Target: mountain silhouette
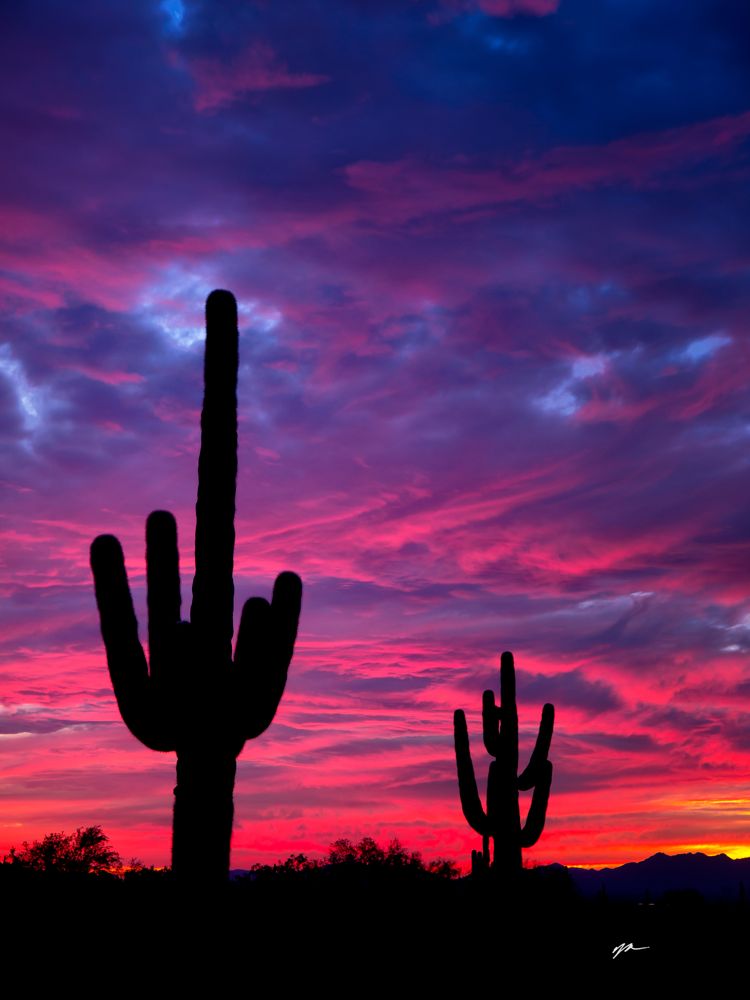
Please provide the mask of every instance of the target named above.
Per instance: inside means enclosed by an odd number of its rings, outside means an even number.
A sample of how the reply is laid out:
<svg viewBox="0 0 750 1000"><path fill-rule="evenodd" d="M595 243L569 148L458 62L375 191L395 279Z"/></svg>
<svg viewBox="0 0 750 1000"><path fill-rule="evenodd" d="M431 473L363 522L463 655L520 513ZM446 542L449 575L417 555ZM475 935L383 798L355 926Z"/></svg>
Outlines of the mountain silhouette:
<svg viewBox="0 0 750 1000"><path fill-rule="evenodd" d="M699 893L708 901L730 901L739 899L744 885L745 890L750 889L750 858L732 859L725 854L709 855L699 852L670 855L659 852L639 862L630 862L617 867L597 870L569 867L568 871L578 892L585 898L592 898L604 891L610 900L641 900L648 892L654 901L666 893L691 891Z"/></svg>

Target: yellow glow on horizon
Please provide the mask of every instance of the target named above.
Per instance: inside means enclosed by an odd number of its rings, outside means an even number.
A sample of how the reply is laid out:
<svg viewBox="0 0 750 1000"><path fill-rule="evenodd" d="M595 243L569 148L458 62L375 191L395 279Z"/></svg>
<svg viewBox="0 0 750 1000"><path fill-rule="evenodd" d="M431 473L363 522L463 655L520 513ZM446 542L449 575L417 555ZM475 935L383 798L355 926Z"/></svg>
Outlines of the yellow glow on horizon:
<svg viewBox="0 0 750 1000"><path fill-rule="evenodd" d="M710 855L725 854L734 860L744 859L750 857L750 845L746 844L741 845L720 843L704 843L702 844L676 845L672 847L668 853L693 853L698 852Z"/></svg>
<svg viewBox="0 0 750 1000"><path fill-rule="evenodd" d="M731 810L743 815L750 815L750 799L744 798L719 798L715 799L704 799L684 800L673 804L682 808L697 810Z"/></svg>

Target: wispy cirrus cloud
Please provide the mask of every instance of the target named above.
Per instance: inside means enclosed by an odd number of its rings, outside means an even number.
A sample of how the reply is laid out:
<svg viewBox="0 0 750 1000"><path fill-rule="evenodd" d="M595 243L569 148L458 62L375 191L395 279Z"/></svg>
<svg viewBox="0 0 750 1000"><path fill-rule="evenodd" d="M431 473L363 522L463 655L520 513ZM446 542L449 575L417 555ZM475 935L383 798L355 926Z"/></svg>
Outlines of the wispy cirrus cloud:
<svg viewBox="0 0 750 1000"><path fill-rule="evenodd" d="M580 189L589 190L595 187L625 185L636 189L675 182L663 177L676 171L683 172L703 163L714 163L732 155L750 136L750 112L651 134L642 134L616 140L603 146L558 148L547 151L539 158L499 164L495 170L474 169L466 162L435 167L408 160L391 163L359 162L345 167L347 183L376 200L378 221L399 224L424 215L458 213L511 203L544 201Z"/></svg>
<svg viewBox="0 0 750 1000"><path fill-rule="evenodd" d="M544 17L557 12L561 0L440 0L441 4L449 15L456 16L464 12L479 11L491 17L504 18L512 18L518 16Z"/></svg>
<svg viewBox="0 0 750 1000"><path fill-rule="evenodd" d="M195 81L195 107L198 112L212 111L229 104L241 97L278 89L295 89L315 87L327 82L329 78L322 74L291 72L271 46L263 42L254 42L228 61L221 58L193 58L188 66Z"/></svg>

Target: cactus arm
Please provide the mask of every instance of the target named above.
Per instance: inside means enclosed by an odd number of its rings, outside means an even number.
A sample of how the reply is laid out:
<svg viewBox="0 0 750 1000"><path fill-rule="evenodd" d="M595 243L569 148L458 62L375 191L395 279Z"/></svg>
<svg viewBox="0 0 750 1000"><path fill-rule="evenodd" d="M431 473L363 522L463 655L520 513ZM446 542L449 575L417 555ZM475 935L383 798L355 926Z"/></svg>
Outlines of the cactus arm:
<svg viewBox="0 0 750 1000"><path fill-rule="evenodd" d="M543 707L540 725L534 750L527 767L518 778L518 787L522 790L528 790L536 784L541 768L548 757L554 724L554 705L547 703Z"/></svg>
<svg viewBox="0 0 750 1000"><path fill-rule="evenodd" d="M493 826L489 831L496 839L500 833L500 820L506 818L503 814L503 797L501 787L502 782L498 760L491 760L488 770L486 802L487 806L486 811L488 819L488 826Z"/></svg>
<svg viewBox="0 0 750 1000"><path fill-rule="evenodd" d="M262 598L251 598L244 606L238 634L235 658L240 695L238 702L241 713L240 728L246 739L255 738L267 729L275 715L283 693L296 637L301 606L302 586L300 578L295 573L283 572L276 578L271 605Z"/></svg>
<svg viewBox="0 0 750 1000"><path fill-rule="evenodd" d="M271 606L265 598L253 597L246 601L243 607L238 633L234 659L237 696L237 727L248 740L260 735L270 724L280 697L276 698L276 690L279 686L276 665L271 663L269 655L272 647L272 623Z"/></svg>
<svg viewBox="0 0 750 1000"><path fill-rule="evenodd" d="M545 761L539 766L539 778L533 792L532 800L526 823L521 831L520 840L520 846L524 848L533 846L538 840L542 832L545 822L553 769L551 762Z"/></svg>
<svg viewBox="0 0 750 1000"><path fill-rule="evenodd" d="M237 396L238 349L237 306L234 298L228 291L211 292L206 303L205 389L201 419L201 443L198 467L198 489L196 507L195 562L191 622L198 629L198 642L214 661L227 665L231 662L232 651L234 586L232 577L235 534L234 524L237 468Z"/></svg>
<svg viewBox="0 0 750 1000"><path fill-rule="evenodd" d="M288 570L278 575L274 585L271 606L276 647L283 664L285 674L291 660L297 635L299 618L301 612L302 582L298 575Z"/></svg>
<svg viewBox="0 0 750 1000"><path fill-rule="evenodd" d="M155 511L149 515L146 525L147 604L148 608L149 660L151 678L157 681L163 678L173 658L171 649L175 627L180 621L181 604L177 534L177 526L173 515L166 511Z"/></svg>
<svg viewBox="0 0 750 1000"><path fill-rule="evenodd" d="M240 669L249 672L257 666L257 662L263 659L271 640L271 604L263 597L252 597L246 601L243 607L237 637L234 659L235 665Z"/></svg>
<svg viewBox="0 0 750 1000"><path fill-rule="evenodd" d="M138 636L138 627L127 577L121 545L113 535L100 535L91 544L90 557L101 628L110 676L120 712L124 722L135 737L154 749L162 749L151 730L148 665Z"/></svg>
<svg viewBox="0 0 750 1000"><path fill-rule="evenodd" d="M456 710L454 714L454 739L460 796L463 814L471 827L478 833L482 835L491 833L488 819L482 807L477 787L470 751L468 732L465 715L462 710Z"/></svg>
<svg viewBox="0 0 750 1000"><path fill-rule="evenodd" d="M491 756L496 757L500 750L499 733L500 712L495 702L494 692L490 690L483 691L482 706L483 739L486 750Z"/></svg>

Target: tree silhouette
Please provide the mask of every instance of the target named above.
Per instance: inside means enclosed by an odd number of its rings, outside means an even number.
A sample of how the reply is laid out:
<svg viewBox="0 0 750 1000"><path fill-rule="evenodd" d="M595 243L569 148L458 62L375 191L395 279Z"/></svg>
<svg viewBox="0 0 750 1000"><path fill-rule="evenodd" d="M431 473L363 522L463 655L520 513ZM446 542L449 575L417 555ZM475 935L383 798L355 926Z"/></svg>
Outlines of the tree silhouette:
<svg viewBox="0 0 750 1000"><path fill-rule="evenodd" d="M24 841L21 850L13 846L3 862L45 874L57 873L68 874L98 874L117 871L121 866L120 855L109 844L109 839L100 825L77 828L74 834L67 835L63 832L46 834L42 840Z"/></svg>
<svg viewBox="0 0 750 1000"><path fill-rule="evenodd" d="M420 852L410 851L402 845L398 839L392 839L386 848L382 847L371 837L365 836L356 843L347 838L339 838L330 845L327 857L322 861L307 858L304 854L291 855L284 861L271 865L260 863L253 865L250 870L256 878L260 876L266 879L282 879L304 873L325 877L327 872L332 872L344 878L364 873L378 877L416 877L432 876L438 879L452 879L460 876L460 867L453 861L440 857L425 863Z"/></svg>
<svg viewBox="0 0 750 1000"><path fill-rule="evenodd" d="M406 849L397 838L393 838L386 848L381 847L372 837L365 836L356 844L346 838L341 838L330 844L327 861L328 865L346 865L386 872L416 872L433 874L445 878L459 877L460 870L457 864L450 860L438 858L428 862L424 861L420 852Z"/></svg>
<svg viewBox="0 0 750 1000"><path fill-rule="evenodd" d="M179 879L219 882L228 876L236 760L246 740L257 737L271 724L282 696L296 638L302 586L298 575L284 571L275 580L272 601L254 597L244 604L235 649L232 656L234 523L237 464L237 402L238 338L236 301L228 291L213 291L206 302L205 389L201 425L195 541L195 572L189 621L182 621L176 520L170 512L156 510L146 521L146 543L149 663L141 646L120 543L113 535L98 536L91 545L91 563L108 666L121 715L133 735L151 749L178 753L173 825L172 870Z"/></svg>

